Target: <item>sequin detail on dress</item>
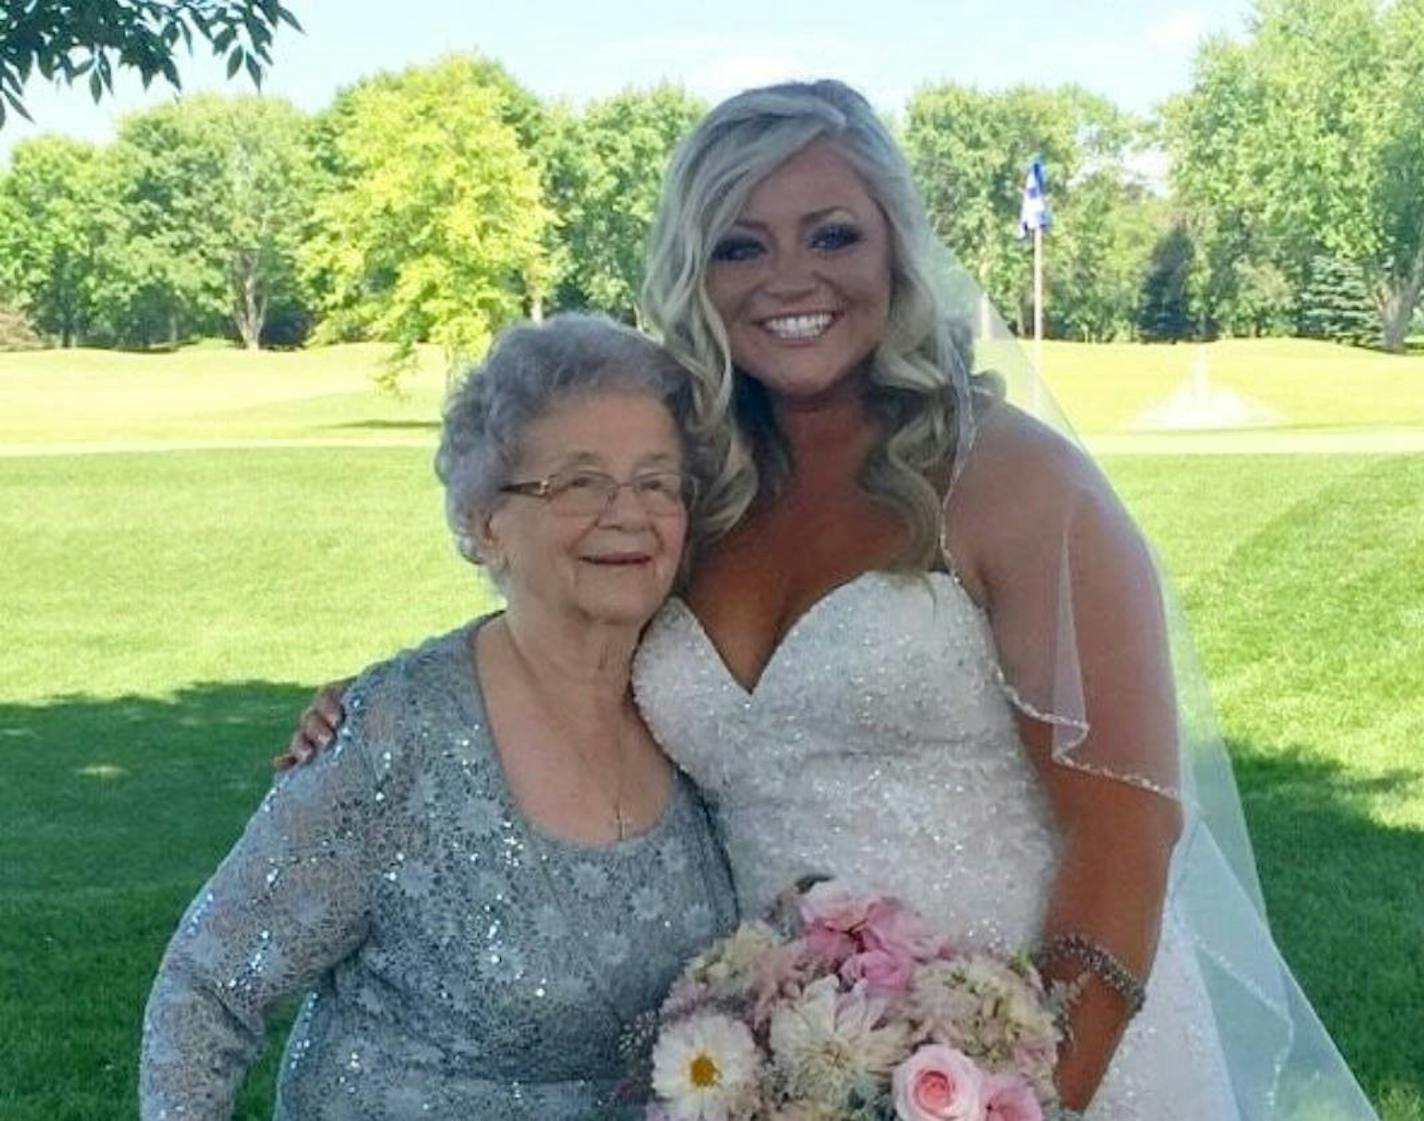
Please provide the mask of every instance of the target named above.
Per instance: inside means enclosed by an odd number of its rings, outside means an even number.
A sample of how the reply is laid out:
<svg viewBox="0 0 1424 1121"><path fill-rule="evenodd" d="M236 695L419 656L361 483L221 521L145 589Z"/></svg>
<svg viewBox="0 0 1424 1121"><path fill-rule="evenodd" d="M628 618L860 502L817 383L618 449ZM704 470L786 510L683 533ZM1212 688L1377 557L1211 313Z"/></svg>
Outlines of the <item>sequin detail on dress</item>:
<svg viewBox="0 0 1424 1121"><path fill-rule="evenodd" d="M697 781L713 806L744 911L763 909L786 884L805 874L827 874L898 894L959 938L1011 948L1037 941L1059 844L1043 788L1018 738L1013 710L1003 689L987 621L954 578L941 572L911 577L870 571L819 600L789 631L750 692L733 678L695 616L681 601L671 600L650 625L636 660L634 678L637 701L661 745ZM1133 1024L1087 1117L1094 1121L1228 1121L1236 1116L1196 963L1185 938L1171 923L1165 928L1145 1010Z"/></svg>
<svg viewBox="0 0 1424 1121"><path fill-rule="evenodd" d="M651 831L604 849L551 839L526 824L502 779L468 653L469 627L368 670L348 695L348 718L335 745L313 763L279 778L242 837L185 915L165 955L145 1016L141 1093L144 1119L228 1119L241 1076L262 1043L264 1015L286 994L309 990L288 1041L278 1088L277 1118L307 1121L365 1118L582 1118L604 1114L628 1068L628 1042L645 1047L644 1021L688 956L736 920L730 883L702 804L686 779L679 777L666 813Z"/></svg>

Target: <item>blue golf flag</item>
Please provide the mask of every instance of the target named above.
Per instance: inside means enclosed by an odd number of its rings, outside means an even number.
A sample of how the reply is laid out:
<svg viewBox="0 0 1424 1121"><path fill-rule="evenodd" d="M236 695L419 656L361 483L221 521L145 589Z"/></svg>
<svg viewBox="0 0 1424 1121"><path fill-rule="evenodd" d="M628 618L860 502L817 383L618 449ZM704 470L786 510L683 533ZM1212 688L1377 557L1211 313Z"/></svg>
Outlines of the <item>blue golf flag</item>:
<svg viewBox="0 0 1424 1121"><path fill-rule="evenodd" d="M1042 160L1036 156L1029 165L1023 190L1018 232L1019 238L1027 238L1036 230L1047 230L1051 224L1046 195L1046 174Z"/></svg>

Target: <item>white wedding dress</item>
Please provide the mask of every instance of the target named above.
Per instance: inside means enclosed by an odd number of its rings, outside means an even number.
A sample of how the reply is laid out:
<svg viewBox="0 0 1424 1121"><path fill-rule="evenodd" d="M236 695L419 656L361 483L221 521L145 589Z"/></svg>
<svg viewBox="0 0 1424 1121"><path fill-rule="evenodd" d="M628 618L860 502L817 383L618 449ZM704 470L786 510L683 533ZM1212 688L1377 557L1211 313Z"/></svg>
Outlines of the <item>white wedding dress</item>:
<svg viewBox="0 0 1424 1121"><path fill-rule="evenodd" d="M908 576L870 571L824 596L788 631L751 693L731 675L700 623L683 601L671 599L646 631L633 673L637 700L659 743L701 786L716 810L744 917L759 914L791 881L813 872L896 894L959 941L1009 948L1031 946L1038 937L1059 844L1041 783L1019 740L987 620L952 574ZM1093 1121L1234 1121L1239 1116L1193 946L1168 909L1144 1011L1132 1023L1087 1115Z"/></svg>

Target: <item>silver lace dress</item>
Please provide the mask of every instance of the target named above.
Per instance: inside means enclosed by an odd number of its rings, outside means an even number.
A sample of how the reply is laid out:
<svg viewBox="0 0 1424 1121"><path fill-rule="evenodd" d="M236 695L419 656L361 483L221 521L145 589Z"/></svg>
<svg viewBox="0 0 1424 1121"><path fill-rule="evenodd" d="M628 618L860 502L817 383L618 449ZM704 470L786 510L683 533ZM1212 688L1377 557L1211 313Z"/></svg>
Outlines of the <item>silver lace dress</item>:
<svg viewBox="0 0 1424 1121"><path fill-rule="evenodd" d="M735 908L725 864L696 791L680 774L664 817L649 832L604 848L546 836L522 817L503 779L469 652L475 623L367 670L348 694L346 722L333 748L278 779L236 845L185 913L164 957L144 1015L140 1092L144 1119L227 1119L242 1076L263 1042L264 1017L284 996L306 992L281 1065L276 1118L308 1121L366 1118L559 1119L638 1115L627 1073L647 1054L649 1018L687 957L734 924Z"/></svg>
<svg viewBox="0 0 1424 1121"><path fill-rule="evenodd" d="M695 615L679 600L671 600L649 626L634 666L635 696L659 743L697 782L715 809L742 908L753 915L799 876L821 873L900 896L953 938L1008 949L1033 945L1038 938L1060 843L1044 790L1022 745L1000 678L989 622L953 577L939 572L913 578L869 571L819 600L787 633L751 692L733 678ZM1164 929L1144 1011L1134 1020L1087 1116L1092 1121L1232 1121L1237 1115L1200 972L1187 935L1169 920Z"/></svg>

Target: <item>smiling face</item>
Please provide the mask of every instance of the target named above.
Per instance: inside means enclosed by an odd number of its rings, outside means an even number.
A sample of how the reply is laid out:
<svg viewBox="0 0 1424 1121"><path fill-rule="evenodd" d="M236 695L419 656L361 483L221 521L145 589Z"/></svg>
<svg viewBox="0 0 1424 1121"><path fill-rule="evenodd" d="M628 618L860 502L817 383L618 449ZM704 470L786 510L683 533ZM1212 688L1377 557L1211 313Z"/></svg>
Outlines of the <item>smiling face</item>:
<svg viewBox="0 0 1424 1121"><path fill-rule="evenodd" d="M827 141L816 141L789 158L752 190L734 226L717 242L706 272L705 287L728 332L734 363L786 403L813 402L855 384L850 375L859 370L883 337L890 304L892 255L888 222L853 166Z"/></svg>
<svg viewBox="0 0 1424 1121"><path fill-rule="evenodd" d="M669 594L682 554L688 521L686 511L650 515L631 488L623 487L599 515L567 515L536 496L510 495L476 527L481 554L504 571L504 589L511 610L577 617L581 621L642 627ZM680 471L683 466L682 444L673 417L657 398L638 392L602 392L562 399L523 430L519 467L512 481L521 482L576 471L598 471L624 482L651 472Z"/></svg>

